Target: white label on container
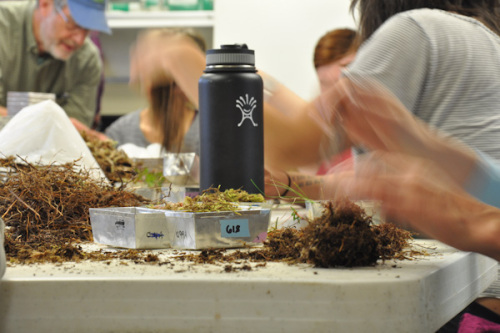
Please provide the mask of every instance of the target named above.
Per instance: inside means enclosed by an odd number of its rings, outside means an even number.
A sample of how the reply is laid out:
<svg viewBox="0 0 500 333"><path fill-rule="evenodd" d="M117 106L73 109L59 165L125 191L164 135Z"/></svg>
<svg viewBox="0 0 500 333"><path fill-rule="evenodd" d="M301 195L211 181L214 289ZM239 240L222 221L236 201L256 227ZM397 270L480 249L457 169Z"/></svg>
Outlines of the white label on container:
<svg viewBox="0 0 500 333"><path fill-rule="evenodd" d="M228 219L224 220L220 220L221 230L221 236L225 238L236 237L250 237L248 219Z"/></svg>

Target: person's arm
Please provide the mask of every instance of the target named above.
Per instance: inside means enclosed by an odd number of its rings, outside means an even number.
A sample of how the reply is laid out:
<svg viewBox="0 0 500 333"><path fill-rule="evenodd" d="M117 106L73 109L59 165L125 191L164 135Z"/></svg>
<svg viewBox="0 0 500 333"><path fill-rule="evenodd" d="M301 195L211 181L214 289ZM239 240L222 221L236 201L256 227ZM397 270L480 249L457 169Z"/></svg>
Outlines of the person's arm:
<svg viewBox="0 0 500 333"><path fill-rule="evenodd" d="M441 167L459 184L464 185L469 178L479 159L477 153L458 140L446 136L419 120L409 112L403 104L385 88L374 82L355 82L343 77L330 93L335 95L337 102L334 106L325 105L321 112L328 118L336 119L342 126L352 142L372 150L386 151L405 154L431 160Z"/></svg>
<svg viewBox="0 0 500 333"><path fill-rule="evenodd" d="M92 129L82 123L78 120L74 118L70 118L70 120L77 130L77 131L81 133L83 132L90 137L99 140L110 140L105 134Z"/></svg>
<svg viewBox="0 0 500 333"><path fill-rule="evenodd" d="M357 161L356 173L350 176L345 176L336 180L337 195L341 197L347 195L352 199L359 200L367 199L380 201L387 220L409 224L417 230L431 237L464 251L471 251L480 253L500 260L500 209L488 205L471 196L458 186L441 168L431 161L395 153L379 152L371 159Z"/></svg>
<svg viewBox="0 0 500 333"><path fill-rule="evenodd" d="M274 171L266 170L265 177L265 195L269 198L279 198L292 201L299 199L304 199L319 200L324 199L323 195L324 183L324 177L320 176L309 175L297 172L289 171Z"/></svg>
<svg viewBox="0 0 500 333"><path fill-rule="evenodd" d="M131 80L139 83L146 94L149 94L153 87L175 81L180 88L194 105L198 108L198 81L202 74L205 67L205 57L203 53L195 43L185 36L176 35L170 36L166 36L150 34L146 34L139 38L135 47L132 52L131 73Z"/></svg>
<svg viewBox="0 0 500 333"><path fill-rule="evenodd" d="M320 147L322 141L327 139L318 123L306 112L302 112L292 117L285 115L265 102L264 107L264 143L265 165L271 169L286 170L296 168L300 166L309 165L319 162L322 157ZM310 105L311 109L314 106Z"/></svg>
<svg viewBox="0 0 500 333"><path fill-rule="evenodd" d="M291 201L299 199L320 200L328 200L336 196L337 187L336 183L343 177L351 177L354 171L349 168L340 168L335 172L324 175L313 175L295 171L285 171L271 170L267 169L265 173L265 195L269 198L280 198Z"/></svg>
<svg viewBox="0 0 500 333"><path fill-rule="evenodd" d="M270 75L260 70L257 72L262 78L264 86L264 99L266 103L287 116L293 116L301 112L305 112L308 107L308 102L304 100L284 85L282 84Z"/></svg>
<svg viewBox="0 0 500 333"><path fill-rule="evenodd" d="M465 190L470 194L487 204L500 208L500 164L485 154L478 152L479 157L480 157L464 186Z"/></svg>

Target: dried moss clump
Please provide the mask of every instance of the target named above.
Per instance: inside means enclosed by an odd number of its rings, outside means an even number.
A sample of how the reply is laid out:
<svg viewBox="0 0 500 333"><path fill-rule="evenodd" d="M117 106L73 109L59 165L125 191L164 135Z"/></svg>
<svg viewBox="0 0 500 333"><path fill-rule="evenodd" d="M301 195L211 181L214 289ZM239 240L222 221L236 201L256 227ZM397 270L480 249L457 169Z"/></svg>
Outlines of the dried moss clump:
<svg viewBox="0 0 500 333"><path fill-rule="evenodd" d="M212 188L204 191L201 195L194 198L196 200L205 200L203 199L212 200L223 199L230 202L264 202L265 200L262 194L251 194L244 190L240 189L227 189L221 192L219 188Z"/></svg>
<svg viewBox="0 0 500 333"><path fill-rule="evenodd" d="M217 188L206 189L201 195L196 196L193 198L189 197L185 197L184 201L180 203L173 203L167 202L161 205L152 206L152 208L159 209L173 210L191 212L204 212L227 211L236 211L242 209L236 204L239 202L264 202L264 197L260 194L252 194L240 189L230 189L223 191L221 191Z"/></svg>

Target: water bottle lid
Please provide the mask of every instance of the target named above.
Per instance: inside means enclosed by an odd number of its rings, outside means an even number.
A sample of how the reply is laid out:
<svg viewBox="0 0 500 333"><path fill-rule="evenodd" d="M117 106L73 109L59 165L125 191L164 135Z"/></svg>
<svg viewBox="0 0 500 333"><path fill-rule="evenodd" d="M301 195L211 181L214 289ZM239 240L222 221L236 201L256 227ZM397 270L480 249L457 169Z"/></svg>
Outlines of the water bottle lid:
<svg viewBox="0 0 500 333"><path fill-rule="evenodd" d="M230 44L228 45L221 45L221 49L215 49L207 50L206 55L206 62L207 66L218 65L248 65L255 66L255 55L253 50L248 49L247 44Z"/></svg>

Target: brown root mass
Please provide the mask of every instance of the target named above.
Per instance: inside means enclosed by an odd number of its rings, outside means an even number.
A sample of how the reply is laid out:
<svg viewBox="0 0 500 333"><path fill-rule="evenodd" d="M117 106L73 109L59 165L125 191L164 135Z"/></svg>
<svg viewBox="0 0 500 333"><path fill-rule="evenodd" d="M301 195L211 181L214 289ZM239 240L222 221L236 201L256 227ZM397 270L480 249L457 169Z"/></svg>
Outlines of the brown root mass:
<svg viewBox="0 0 500 333"><path fill-rule="evenodd" d="M371 227L371 220L360 207L348 200L335 203L331 202L327 202L322 216L310 222L303 230L304 246L301 252L301 258L317 267L335 267L340 266L349 267L374 265L379 258L379 254L377 250L378 244L375 233Z"/></svg>
<svg viewBox="0 0 500 333"><path fill-rule="evenodd" d="M74 163L58 166L54 165L40 166L27 163L23 165L14 165L10 162L5 162L15 169L0 184L0 216L7 226L5 244L7 256L15 261L45 261L56 262L62 259L72 260L86 256L77 246L71 245L75 242L92 241L92 235L89 214L89 208L111 207L127 207L143 205L150 202L146 199L127 191L122 188L115 188L102 182L94 181L87 172L74 172Z"/></svg>
<svg viewBox="0 0 500 333"><path fill-rule="evenodd" d="M412 239L412 233L409 231L400 228L390 223L384 223L384 224L373 226L373 229L376 235L377 245L377 250L379 255L381 259L385 260L394 259L405 259L403 251L409 246L409 240Z"/></svg>

